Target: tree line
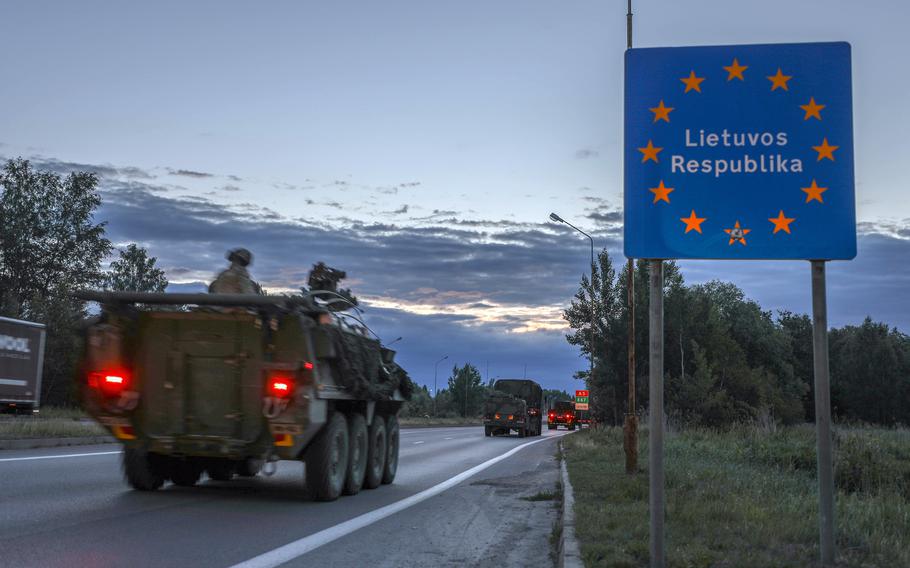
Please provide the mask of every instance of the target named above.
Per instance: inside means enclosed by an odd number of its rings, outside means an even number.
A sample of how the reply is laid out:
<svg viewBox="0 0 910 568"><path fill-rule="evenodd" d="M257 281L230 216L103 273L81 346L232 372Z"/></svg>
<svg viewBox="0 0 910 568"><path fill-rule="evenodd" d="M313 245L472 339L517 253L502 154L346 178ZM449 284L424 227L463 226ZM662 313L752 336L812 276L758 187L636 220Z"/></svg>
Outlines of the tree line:
<svg viewBox="0 0 910 568"><path fill-rule="evenodd" d="M738 422L771 421L788 424L814 420L812 321L808 315L783 311L773 314L745 295L736 285L718 280L688 286L674 261L665 262L664 303L664 380L667 417L682 425L724 427ZM850 325L830 330L829 340L832 410L836 419L887 425L910 424L910 338L896 329L868 318L859 325ZM583 275L579 288L564 316L571 330L565 338L587 357L594 349L595 365L593 375L587 370L576 373L591 392L591 411L596 420L621 425L628 404L628 327L630 312L627 297L628 265L617 271L606 249L597 256L592 279ZM635 319L636 413L645 412L648 398L648 262L638 261L633 266Z"/></svg>
<svg viewBox="0 0 910 568"><path fill-rule="evenodd" d="M164 291L168 283L163 271L156 267L156 259L135 244L127 244L105 270L101 266L114 250L114 246L106 236L104 222L95 222L94 214L101 203L97 177L94 173L74 172L64 177L54 172L36 170L26 159L7 160L0 173L0 316L44 323L47 329L41 403L49 405L67 405L76 403L73 378L80 350L80 329L88 314L83 303L72 299L69 294L77 289L100 288L113 290Z"/></svg>
<svg viewBox="0 0 910 568"><path fill-rule="evenodd" d="M416 388L410 401L405 404L402 410L402 416L411 417L439 417L448 418L461 417L476 418L482 415L484 399L494 391L495 379L490 379L487 383L483 382L480 372L474 364L466 363L462 366L454 365L446 382L446 388L440 389L434 401L434 395L428 387L421 385ZM567 392L556 389L543 389L543 407L549 408L555 400L572 400L572 396Z"/></svg>

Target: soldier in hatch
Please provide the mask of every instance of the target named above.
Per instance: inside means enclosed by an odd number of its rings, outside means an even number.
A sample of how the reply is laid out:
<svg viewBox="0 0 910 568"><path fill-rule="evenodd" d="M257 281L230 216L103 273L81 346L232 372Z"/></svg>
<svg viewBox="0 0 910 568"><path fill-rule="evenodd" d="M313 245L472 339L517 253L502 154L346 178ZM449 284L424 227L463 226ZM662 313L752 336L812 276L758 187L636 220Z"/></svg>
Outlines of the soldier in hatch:
<svg viewBox="0 0 910 568"><path fill-rule="evenodd" d="M252 261L252 254L247 249L239 248L228 252L226 257L231 263L230 267L220 273L209 287L209 293L228 294L262 294L261 287L251 279L247 267Z"/></svg>

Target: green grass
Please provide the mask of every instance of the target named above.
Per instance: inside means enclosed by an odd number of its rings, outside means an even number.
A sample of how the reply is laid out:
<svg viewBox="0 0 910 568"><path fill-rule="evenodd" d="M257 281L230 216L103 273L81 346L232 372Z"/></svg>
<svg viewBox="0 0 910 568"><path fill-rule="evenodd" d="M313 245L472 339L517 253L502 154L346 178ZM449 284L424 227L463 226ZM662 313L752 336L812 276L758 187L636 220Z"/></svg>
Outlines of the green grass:
<svg viewBox="0 0 910 568"><path fill-rule="evenodd" d="M523 498L524 500L529 501L535 502L540 501L551 501L559 499L560 496L554 491L541 491L533 495Z"/></svg>
<svg viewBox="0 0 910 568"><path fill-rule="evenodd" d="M19 439L52 438L98 436L106 435L106 430L90 419L81 410L69 408L62 408L44 407L37 416L24 416L0 415L0 440Z"/></svg>
<svg viewBox="0 0 910 568"><path fill-rule="evenodd" d="M740 427L728 432L690 431L667 435L665 446L667 513L666 522L668 565L674 567L799 567L816 565L818 556L817 500L814 430L810 427L784 428L770 434L754 428ZM872 567L910 566L910 433L906 430L882 430L867 428L841 428L836 435L836 520L839 566ZM585 431L564 438L567 464L575 493L576 529L586 566L636 567L648 565L648 471L632 476L625 475L621 428ZM641 433L639 465L647 467L647 431Z"/></svg>

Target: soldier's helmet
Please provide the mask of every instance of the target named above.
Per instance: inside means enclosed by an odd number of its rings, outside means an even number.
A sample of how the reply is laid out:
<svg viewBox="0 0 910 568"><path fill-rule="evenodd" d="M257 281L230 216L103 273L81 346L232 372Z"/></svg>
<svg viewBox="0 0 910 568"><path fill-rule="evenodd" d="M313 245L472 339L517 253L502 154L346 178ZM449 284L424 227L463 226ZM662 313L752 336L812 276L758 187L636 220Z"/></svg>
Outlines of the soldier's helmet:
<svg viewBox="0 0 910 568"><path fill-rule="evenodd" d="M252 255L250 251L244 248L239 248L228 251L226 257L229 262L236 262L242 266L248 266L252 260Z"/></svg>

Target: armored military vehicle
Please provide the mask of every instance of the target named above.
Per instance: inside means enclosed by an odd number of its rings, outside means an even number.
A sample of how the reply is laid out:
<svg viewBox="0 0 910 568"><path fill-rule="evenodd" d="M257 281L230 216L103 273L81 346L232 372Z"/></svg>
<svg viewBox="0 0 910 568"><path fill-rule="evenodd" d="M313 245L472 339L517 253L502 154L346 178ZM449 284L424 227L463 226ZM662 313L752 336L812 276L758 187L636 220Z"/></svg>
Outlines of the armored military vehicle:
<svg viewBox="0 0 910 568"><path fill-rule="evenodd" d="M139 490L156 490L168 481L184 486L195 485L204 472L213 480L230 480L234 475L253 476L262 469L273 470L276 460L299 460L305 462L305 483L314 499L326 501L394 481L398 465L399 443L398 411L413 389L407 373L393 361L395 352L382 346L370 333L357 312L342 313L357 303L334 291L314 291L290 298L247 294L181 294L82 292L76 297L101 303L101 316L86 329L86 346L79 386L86 411L109 430L124 446L123 467L127 483Z"/></svg>
<svg viewBox="0 0 910 568"><path fill-rule="evenodd" d="M576 426L576 416L575 403L570 401L561 400L555 402L553 406L548 413L548 430L555 430L561 425L565 427L569 430L575 430Z"/></svg>
<svg viewBox="0 0 910 568"><path fill-rule="evenodd" d="M485 399L483 409L485 436L508 435L515 429L520 437L540 435L542 422L541 412L542 398L542 390L539 384L531 380L505 379L498 379L493 386L493 392Z"/></svg>

